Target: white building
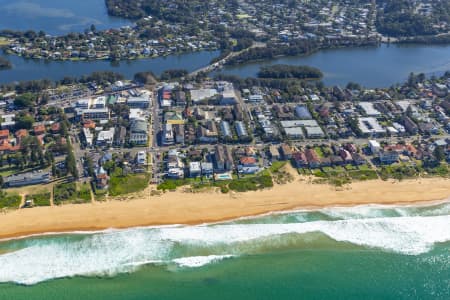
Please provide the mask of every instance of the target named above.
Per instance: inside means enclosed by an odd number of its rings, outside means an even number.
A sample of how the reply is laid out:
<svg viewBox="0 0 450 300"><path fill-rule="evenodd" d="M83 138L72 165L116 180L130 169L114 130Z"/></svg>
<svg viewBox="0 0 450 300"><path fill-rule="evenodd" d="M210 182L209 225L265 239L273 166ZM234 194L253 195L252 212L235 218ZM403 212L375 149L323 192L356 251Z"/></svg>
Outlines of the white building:
<svg viewBox="0 0 450 300"><path fill-rule="evenodd" d="M104 131L100 131L98 134L96 144L99 146L108 146L112 145L114 137L115 129L113 128L108 129L110 130Z"/></svg>
<svg viewBox="0 0 450 300"><path fill-rule="evenodd" d="M369 140L369 146L371 150L372 154L377 154L379 153L381 149L381 145L375 140Z"/></svg>

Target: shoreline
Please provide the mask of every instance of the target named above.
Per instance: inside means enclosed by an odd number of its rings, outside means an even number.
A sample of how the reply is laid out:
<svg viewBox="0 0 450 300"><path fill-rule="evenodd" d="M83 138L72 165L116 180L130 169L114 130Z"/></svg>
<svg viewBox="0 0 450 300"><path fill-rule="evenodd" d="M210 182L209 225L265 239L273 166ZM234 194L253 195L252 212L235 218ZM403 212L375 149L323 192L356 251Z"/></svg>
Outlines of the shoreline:
<svg viewBox="0 0 450 300"><path fill-rule="evenodd" d="M283 213L301 210L312 210L330 207L348 207L364 205L432 205L448 201L450 196L450 179L440 178L423 178L400 181L386 181L376 180L352 183L339 189L331 185L312 183L309 177L295 176L294 181L283 185L276 185L271 189L253 192L223 194L216 190L208 190L196 193L180 191L167 192L159 196L149 196L155 186L150 186L142 192L116 198L110 201L85 204L70 204L61 206L39 207L10 211L0 215L0 241L50 234L78 233L137 227L210 224L277 213Z"/></svg>

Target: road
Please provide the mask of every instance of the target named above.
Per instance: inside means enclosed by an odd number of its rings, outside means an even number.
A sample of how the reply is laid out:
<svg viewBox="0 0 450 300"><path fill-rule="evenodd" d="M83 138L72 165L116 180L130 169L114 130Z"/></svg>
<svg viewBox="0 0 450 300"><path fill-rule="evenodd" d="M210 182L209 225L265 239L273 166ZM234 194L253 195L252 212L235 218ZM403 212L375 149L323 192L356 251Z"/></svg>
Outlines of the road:
<svg viewBox="0 0 450 300"><path fill-rule="evenodd" d="M225 57L218 61L214 63L194 71L188 75L193 77L202 72L207 73L208 73L217 69L219 69L231 58L247 51L252 48L265 47L266 45L265 43L257 42L256 42L250 47L237 52L232 52L230 53Z"/></svg>

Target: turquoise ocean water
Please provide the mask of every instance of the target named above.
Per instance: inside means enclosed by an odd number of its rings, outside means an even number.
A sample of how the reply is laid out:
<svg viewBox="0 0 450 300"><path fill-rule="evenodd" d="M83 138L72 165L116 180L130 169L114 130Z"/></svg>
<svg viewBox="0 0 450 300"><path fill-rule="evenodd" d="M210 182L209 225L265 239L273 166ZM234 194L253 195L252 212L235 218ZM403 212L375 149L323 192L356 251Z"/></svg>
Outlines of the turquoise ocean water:
<svg viewBox="0 0 450 300"><path fill-rule="evenodd" d="M111 230L94 233L78 233L36 237L0 242L0 299L253 299L450 299L450 203L441 203L430 206L395 207L391 206L362 206L350 208L331 208L314 211L301 211L240 220L226 223L197 226L178 226Z"/></svg>

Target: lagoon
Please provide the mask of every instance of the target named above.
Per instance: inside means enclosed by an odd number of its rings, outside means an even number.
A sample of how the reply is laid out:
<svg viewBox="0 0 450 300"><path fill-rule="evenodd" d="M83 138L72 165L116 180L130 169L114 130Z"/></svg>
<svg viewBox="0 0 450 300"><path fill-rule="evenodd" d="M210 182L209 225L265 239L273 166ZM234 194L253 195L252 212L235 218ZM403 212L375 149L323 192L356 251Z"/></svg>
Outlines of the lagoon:
<svg viewBox="0 0 450 300"><path fill-rule="evenodd" d="M93 24L99 29L117 28L123 26L132 24L129 20L109 16L105 5L104 0L74 1L75 0L61 0L57 1L51 0L20 0L16 1L6 0L0 0L0 10L1 14L0 23L0 29L25 30L44 31L49 34L55 35L59 35L71 32L81 32L88 28Z"/></svg>
<svg viewBox="0 0 450 300"><path fill-rule="evenodd" d="M392 45L383 44L379 47L372 47L339 49L323 50L308 56L288 57L282 57L267 61L227 67L219 72L223 74L236 75L242 77L255 77L260 67L274 64L305 65L321 69L324 74L323 82L327 85L337 85L344 86L349 82L356 82L370 88L384 87L405 81L410 73L424 73L428 75L439 75L450 70L450 45Z"/></svg>
<svg viewBox="0 0 450 300"><path fill-rule="evenodd" d="M8 55L0 54L2 56L8 59L13 65L13 69L0 71L0 83L8 83L16 81L36 80L45 78L53 80L59 80L67 76L74 77L78 77L89 74L96 71L112 71L123 74L126 77L132 79L135 73L146 71L150 71L159 76L164 70L173 69L186 69L190 72L208 65L211 60L219 55L219 51L205 51L203 52L195 52L183 54L175 54L165 57L126 61L122 61L118 63L112 63L106 60L86 61L53 61L30 59L26 59L13 55Z"/></svg>

